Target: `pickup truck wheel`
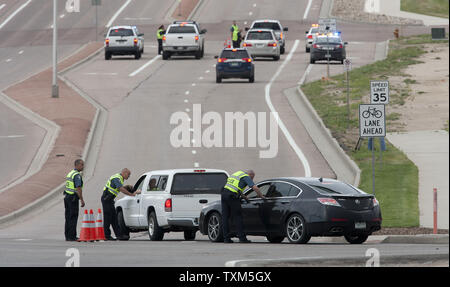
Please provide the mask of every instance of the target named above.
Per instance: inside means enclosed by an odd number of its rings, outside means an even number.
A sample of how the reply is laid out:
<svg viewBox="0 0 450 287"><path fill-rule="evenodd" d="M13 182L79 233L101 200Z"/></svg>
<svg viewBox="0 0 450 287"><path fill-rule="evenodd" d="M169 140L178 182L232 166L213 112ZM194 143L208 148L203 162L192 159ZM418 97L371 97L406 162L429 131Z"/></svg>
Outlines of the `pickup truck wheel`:
<svg viewBox="0 0 450 287"><path fill-rule="evenodd" d="M278 61L280 58L279 54L278 56L274 56L273 59L276 61Z"/></svg>
<svg viewBox="0 0 450 287"><path fill-rule="evenodd" d="M216 83L221 83L222 82L222 78L220 76L216 76Z"/></svg>
<svg viewBox="0 0 450 287"><path fill-rule="evenodd" d="M224 240L223 239L222 219L218 212L213 212L208 218L207 224L208 236L211 242L221 242Z"/></svg>
<svg viewBox="0 0 450 287"><path fill-rule="evenodd" d="M164 231L159 226L157 222L157 220L155 212L151 212L148 218L148 231L149 237L151 241L160 241L163 239L164 235Z"/></svg>
<svg viewBox="0 0 450 287"><path fill-rule="evenodd" d="M249 78L249 83L254 83L254 79L255 81L254 76L254 75Z"/></svg>
<svg viewBox="0 0 450 287"><path fill-rule="evenodd" d="M141 52L139 51L135 53L135 59L137 60L141 58Z"/></svg>
<svg viewBox="0 0 450 287"><path fill-rule="evenodd" d="M187 230L189 231L184 231L184 239L188 241L194 240L196 235L196 230Z"/></svg>
<svg viewBox="0 0 450 287"><path fill-rule="evenodd" d="M285 54L285 48L286 47L282 46L280 48L280 54Z"/></svg>
<svg viewBox="0 0 450 287"><path fill-rule="evenodd" d="M170 56L168 52L164 52L163 50L162 55L162 59L164 60L168 60Z"/></svg>
<svg viewBox="0 0 450 287"><path fill-rule="evenodd" d="M124 236L129 237L130 230L129 229L125 224L123 213L123 212L124 211L120 210L117 215L118 217L118 223L120 231L120 233Z"/></svg>
<svg viewBox="0 0 450 287"><path fill-rule="evenodd" d="M105 52L105 60L110 60L111 58L111 53L107 52Z"/></svg>
<svg viewBox="0 0 450 287"><path fill-rule="evenodd" d="M201 59L202 55L202 51L200 50L195 53L195 58L197 59Z"/></svg>

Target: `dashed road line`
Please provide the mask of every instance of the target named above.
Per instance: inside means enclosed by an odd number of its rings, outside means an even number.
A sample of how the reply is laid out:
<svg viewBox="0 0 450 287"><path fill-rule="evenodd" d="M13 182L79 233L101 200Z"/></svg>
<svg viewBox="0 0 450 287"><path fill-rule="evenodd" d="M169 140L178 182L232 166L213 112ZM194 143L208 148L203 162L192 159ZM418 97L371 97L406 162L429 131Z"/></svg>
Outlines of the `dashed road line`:
<svg viewBox="0 0 450 287"><path fill-rule="evenodd" d="M145 64L135 71L133 73L129 74L129 77L133 77L140 73L142 71L149 66L159 58L161 57L161 55L157 55Z"/></svg>
<svg viewBox="0 0 450 287"><path fill-rule="evenodd" d="M127 0L119 9L113 16L106 25L105 27L108 28L111 26L116 19L129 4L130 4L132 0Z"/></svg>
<svg viewBox="0 0 450 287"><path fill-rule="evenodd" d="M303 19L307 19L310 8L311 8L312 0L308 0L308 2L307 6L305 10L305 12L303 16Z"/></svg>
<svg viewBox="0 0 450 287"><path fill-rule="evenodd" d="M1 24L0 25L0 29L1 29L12 19L21 11L30 3L31 3L32 0L29 0L22 5L16 10Z"/></svg>

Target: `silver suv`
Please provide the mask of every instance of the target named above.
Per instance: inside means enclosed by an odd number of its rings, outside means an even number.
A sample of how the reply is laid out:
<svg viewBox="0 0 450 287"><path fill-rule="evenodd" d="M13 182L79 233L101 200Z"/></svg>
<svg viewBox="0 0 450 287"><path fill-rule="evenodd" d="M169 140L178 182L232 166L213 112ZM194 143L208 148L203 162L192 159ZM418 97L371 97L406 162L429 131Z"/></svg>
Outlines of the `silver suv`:
<svg viewBox="0 0 450 287"><path fill-rule="evenodd" d="M105 60L110 60L113 55L134 55L136 59L140 59L141 55L144 51L144 34L140 34L136 26L115 26L110 28L105 36Z"/></svg>
<svg viewBox="0 0 450 287"><path fill-rule="evenodd" d="M285 41L286 35L282 32L288 31L288 27L283 27L280 22L281 21L275 20L265 19L261 20L255 20L252 24L250 28L246 27L245 30L247 31L253 29L272 29L278 41L279 47L280 45L280 54L284 54L285 52Z"/></svg>
<svg viewBox="0 0 450 287"><path fill-rule="evenodd" d="M248 31L244 40L243 47L247 49L253 58L258 57L272 57L276 61L280 59L280 46L275 35L274 31L271 29L253 29Z"/></svg>

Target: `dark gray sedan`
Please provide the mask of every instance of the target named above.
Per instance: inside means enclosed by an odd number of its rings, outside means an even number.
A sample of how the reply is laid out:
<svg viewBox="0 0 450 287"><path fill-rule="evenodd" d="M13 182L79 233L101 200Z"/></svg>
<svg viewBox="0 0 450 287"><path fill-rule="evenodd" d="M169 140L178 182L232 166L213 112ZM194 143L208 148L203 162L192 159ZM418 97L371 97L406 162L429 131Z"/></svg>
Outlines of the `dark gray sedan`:
<svg viewBox="0 0 450 287"><path fill-rule="evenodd" d="M325 60L329 59L331 61L339 61L342 65L346 55L346 49L345 47L347 43L342 41L341 37L337 35L332 34L328 36L324 35L319 35L315 37L310 50L310 63L313 64L317 61Z"/></svg>
<svg viewBox="0 0 450 287"><path fill-rule="evenodd" d="M292 243L307 243L312 236L344 236L349 243L360 244L366 241L369 235L381 229L382 218L379 204L375 197L360 190L350 185L333 179L311 178L276 178L256 183L260 190L267 199L260 199L253 190L249 189L244 192L249 199L248 203L242 200L242 208L244 224L244 230L247 235L264 236L272 243L280 243L286 238ZM205 205L200 214L199 227L202 234L207 235L212 242L223 242L221 202L217 201ZM231 230L236 230L232 223Z"/></svg>

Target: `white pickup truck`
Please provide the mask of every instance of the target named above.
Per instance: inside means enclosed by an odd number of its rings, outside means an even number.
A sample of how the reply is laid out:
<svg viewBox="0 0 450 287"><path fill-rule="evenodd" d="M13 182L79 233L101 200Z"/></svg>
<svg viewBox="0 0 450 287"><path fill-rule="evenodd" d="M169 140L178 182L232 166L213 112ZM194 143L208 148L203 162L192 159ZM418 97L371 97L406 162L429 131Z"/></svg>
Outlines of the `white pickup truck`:
<svg viewBox="0 0 450 287"><path fill-rule="evenodd" d="M147 230L151 241L159 241L163 239L165 233L173 231L183 231L185 240L194 240L196 233L199 229L199 216L204 204L219 200L222 188L226 183L229 174L225 170L207 169L176 169L172 170L163 170L151 171L141 175L133 188L133 192L139 189L142 193L132 197L127 195L116 201L115 205L118 216L119 225L122 234L129 237L129 233Z"/></svg>
<svg viewBox="0 0 450 287"><path fill-rule="evenodd" d="M198 24L194 21L176 21L169 25L163 38L163 42L162 46L163 52L162 58L165 60L169 59L173 55L194 55L196 59L201 59L204 55L204 50L205 48L204 43L205 41L204 34L208 31L205 29L200 30Z"/></svg>

